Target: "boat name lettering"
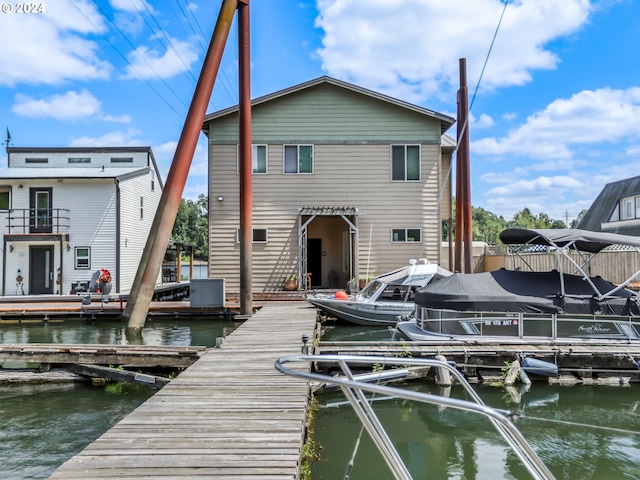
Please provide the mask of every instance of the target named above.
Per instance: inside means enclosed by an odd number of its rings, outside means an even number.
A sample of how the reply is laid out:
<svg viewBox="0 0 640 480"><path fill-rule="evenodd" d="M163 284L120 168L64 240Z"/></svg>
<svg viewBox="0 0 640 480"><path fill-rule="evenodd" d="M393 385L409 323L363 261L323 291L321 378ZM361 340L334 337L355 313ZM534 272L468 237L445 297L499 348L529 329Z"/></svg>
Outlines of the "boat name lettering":
<svg viewBox="0 0 640 480"><path fill-rule="evenodd" d="M594 323L596 324L586 326L581 324L578 328L579 333L580 332L593 333L610 332L612 328L606 327L605 327L600 323Z"/></svg>
<svg viewBox="0 0 640 480"><path fill-rule="evenodd" d="M504 326L517 325L518 321L515 319L509 320L485 320L484 323L485 326Z"/></svg>

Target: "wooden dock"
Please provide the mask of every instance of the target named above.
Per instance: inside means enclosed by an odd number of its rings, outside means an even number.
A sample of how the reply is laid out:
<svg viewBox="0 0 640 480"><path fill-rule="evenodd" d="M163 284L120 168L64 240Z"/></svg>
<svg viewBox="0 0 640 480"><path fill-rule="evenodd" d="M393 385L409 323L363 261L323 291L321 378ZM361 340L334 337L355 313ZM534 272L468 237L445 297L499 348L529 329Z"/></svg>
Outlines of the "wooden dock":
<svg viewBox="0 0 640 480"><path fill-rule="evenodd" d="M107 478L164 480L202 478L233 480L252 479L268 480L297 479L306 429L310 394L309 382L281 374L275 370L274 363L278 358L301 353L303 334L307 334L312 342L316 331L316 310L304 301L266 305L223 340L219 348L210 349L198 360L143 404L78 454L67 461L48 478L62 480Z"/></svg>
<svg viewBox="0 0 640 480"><path fill-rule="evenodd" d="M525 357L537 358L556 364L560 371L583 378L612 377L630 377L635 379L639 376L640 343L627 343L619 341L564 342L524 340L519 342L469 342L444 340L437 342L407 342L395 341L349 342L345 341L321 342L316 353L325 354L368 355L420 358L433 358L437 355L442 355L449 361L455 362L456 366L464 371L467 376L481 378L484 373L499 371L507 364Z"/></svg>

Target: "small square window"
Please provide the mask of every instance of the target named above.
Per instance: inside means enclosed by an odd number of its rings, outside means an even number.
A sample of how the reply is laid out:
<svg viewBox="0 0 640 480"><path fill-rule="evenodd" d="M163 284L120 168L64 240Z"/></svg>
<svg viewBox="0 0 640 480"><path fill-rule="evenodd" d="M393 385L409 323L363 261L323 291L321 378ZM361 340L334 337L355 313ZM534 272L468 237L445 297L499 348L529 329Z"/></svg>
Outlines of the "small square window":
<svg viewBox="0 0 640 480"><path fill-rule="evenodd" d="M75 269L90 269L90 247L75 247Z"/></svg>

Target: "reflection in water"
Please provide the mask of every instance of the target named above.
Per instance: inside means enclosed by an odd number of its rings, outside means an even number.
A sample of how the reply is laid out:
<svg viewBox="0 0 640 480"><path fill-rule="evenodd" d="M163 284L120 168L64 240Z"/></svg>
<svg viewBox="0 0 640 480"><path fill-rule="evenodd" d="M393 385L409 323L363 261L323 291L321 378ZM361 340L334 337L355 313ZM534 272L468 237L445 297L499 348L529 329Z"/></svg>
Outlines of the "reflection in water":
<svg viewBox="0 0 640 480"><path fill-rule="evenodd" d="M557 479L578 480L640 479L640 422L639 401L636 388L592 386L576 386L568 387L534 384L529 391L522 391L519 405L503 388L484 386L476 388L486 404L519 414L516 425ZM488 421L472 413L398 399L373 401L376 412L414 478L482 480L509 479L527 479L531 476ZM322 405L315 422L315 440L320 447L321 458L313 467L313 480L343 478L362 426L349 405L341 405L343 399L339 393L328 393L317 396ZM393 478L365 431L354 461L351 480ZM455 386L449 391L432 384L411 385L426 392L464 398L462 389Z"/></svg>
<svg viewBox="0 0 640 480"><path fill-rule="evenodd" d="M156 391L144 386L126 384L110 385L97 387L89 384L46 384L42 385L0 385L0 420L2 427L0 431L0 478L7 480L39 479L46 478L63 462L80 451L152 395Z"/></svg>
<svg viewBox="0 0 640 480"><path fill-rule="evenodd" d="M125 345L129 343L126 334L126 323L117 321L109 321L97 320L89 322L73 320L71 321L56 321L18 324L12 323L0 325L0 343L4 344L21 343L54 343L77 344L108 344ZM200 346L214 347L216 338L226 335L235 328L234 321L225 318L213 317L184 320L174 319L147 320L142 332L142 344L149 345Z"/></svg>
<svg viewBox="0 0 640 480"><path fill-rule="evenodd" d="M80 451L157 391L144 386L124 384L108 384L104 386L80 384L0 385L0 480L45 479L65 461ZM121 322L94 321L90 324L73 320L64 322L10 324L0 324L0 343L126 344L126 325ZM215 347L216 338L228 335L236 326L231 320L214 317L184 320L148 320L142 332L142 340L145 345L200 346ZM25 365L6 365L2 367L20 367Z"/></svg>

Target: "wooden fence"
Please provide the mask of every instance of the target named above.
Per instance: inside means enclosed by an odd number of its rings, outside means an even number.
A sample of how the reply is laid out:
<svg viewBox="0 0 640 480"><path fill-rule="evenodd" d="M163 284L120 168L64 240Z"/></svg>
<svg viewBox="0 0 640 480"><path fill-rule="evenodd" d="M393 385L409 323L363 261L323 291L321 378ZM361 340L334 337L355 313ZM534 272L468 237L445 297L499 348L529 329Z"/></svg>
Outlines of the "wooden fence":
<svg viewBox="0 0 640 480"><path fill-rule="evenodd" d="M541 252L523 253L516 255L509 253L505 246L487 246L481 254L475 254L473 258L474 272L494 271L501 268L540 271L558 270L560 265L564 273L576 273L576 267L561 255L548 250ZM609 250L601 252L591 260L587 272L592 276L599 276L616 284L623 282L640 269L640 253L634 250L624 250ZM578 265L582 265L587 256L581 256L576 252L571 252L570 256ZM640 285L640 276L632 281Z"/></svg>

